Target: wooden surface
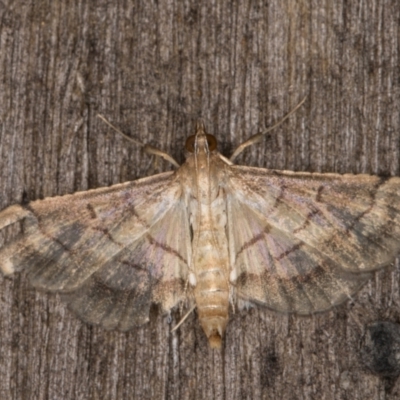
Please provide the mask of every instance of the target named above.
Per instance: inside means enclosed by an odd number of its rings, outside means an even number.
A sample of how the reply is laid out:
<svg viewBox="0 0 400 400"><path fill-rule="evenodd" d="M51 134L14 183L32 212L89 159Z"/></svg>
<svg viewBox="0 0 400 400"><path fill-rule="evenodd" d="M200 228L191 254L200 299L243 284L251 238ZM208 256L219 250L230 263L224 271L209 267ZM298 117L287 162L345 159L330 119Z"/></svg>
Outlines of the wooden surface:
<svg viewBox="0 0 400 400"><path fill-rule="evenodd" d="M227 154L244 139L275 123L307 94L307 101L299 111L261 143L245 153L237 162L256 166L303 171L370 173L399 176L400 128L400 4L397 0L341 1L177 1L27 1L19 0L0 3L0 208L18 202L109 185L173 168L165 162L157 162L110 130L95 115L100 112L130 136L164 149L182 163L185 136L192 134L197 117L203 117L209 132L219 137L220 149ZM31 290L23 274L0 280L0 399L395 399L400 397L400 382L389 382L369 372L360 361L360 342L368 324L377 320L400 322L399 267L397 263L368 283L353 301L330 312L310 317L283 315L257 308L231 316L222 352L211 351L194 312L176 333L170 330L180 318L179 312L164 317L154 310L149 324L128 333L109 332L82 323L64 307L57 296Z"/></svg>

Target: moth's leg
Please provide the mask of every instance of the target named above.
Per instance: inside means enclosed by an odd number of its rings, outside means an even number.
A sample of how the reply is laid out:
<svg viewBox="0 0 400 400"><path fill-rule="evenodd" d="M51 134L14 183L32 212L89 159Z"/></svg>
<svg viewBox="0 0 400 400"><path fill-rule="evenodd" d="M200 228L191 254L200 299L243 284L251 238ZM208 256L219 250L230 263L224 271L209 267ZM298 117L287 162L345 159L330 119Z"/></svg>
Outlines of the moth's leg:
<svg viewBox="0 0 400 400"><path fill-rule="evenodd" d="M277 123L260 133L256 134L251 137L246 141L239 145L235 150L229 160L233 162L236 157L241 153L242 153L245 148L256 143L257 143L262 140L262 139L267 133L271 131L277 127L281 124L300 108L301 106L305 101L307 97L307 96L303 98L303 99L298 105L285 116Z"/></svg>
<svg viewBox="0 0 400 400"><path fill-rule="evenodd" d="M136 139L132 138L125 134L108 121L105 117L98 113L98 117L101 119L109 126L126 139L139 146L142 147L145 152L151 155L155 155L159 157L161 157L172 164L176 167L179 168L180 166L174 158L167 153L160 150L150 145L144 144Z"/></svg>
<svg viewBox="0 0 400 400"><path fill-rule="evenodd" d="M157 155L155 156L161 157L172 164L176 167L179 168L180 166L176 160L171 156L167 153L160 150L152 146L148 145L144 145L143 147L145 152L151 155L152 154Z"/></svg>
<svg viewBox="0 0 400 400"><path fill-rule="evenodd" d="M187 313L182 317L178 323L171 331L172 332L173 332L179 328L187 318L194 310L197 306L195 305L193 305Z"/></svg>

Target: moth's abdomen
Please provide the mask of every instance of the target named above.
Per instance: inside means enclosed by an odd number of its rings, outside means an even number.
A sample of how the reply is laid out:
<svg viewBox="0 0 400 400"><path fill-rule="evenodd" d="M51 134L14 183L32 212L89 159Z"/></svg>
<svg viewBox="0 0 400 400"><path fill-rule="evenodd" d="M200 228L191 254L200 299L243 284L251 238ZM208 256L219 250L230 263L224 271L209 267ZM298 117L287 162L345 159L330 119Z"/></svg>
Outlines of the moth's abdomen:
<svg viewBox="0 0 400 400"><path fill-rule="evenodd" d="M224 333L229 317L229 302L228 263L228 255L225 231L213 229L214 230L201 230L198 234L198 243L197 250L194 256L194 263L196 279L196 285L194 289L194 293L200 322L212 348L219 348L221 345L221 339Z"/></svg>
<svg viewBox="0 0 400 400"><path fill-rule="evenodd" d="M213 348L219 348L221 345L221 339L225 331L229 316L228 312L229 300L229 292L225 282L220 273L208 272L206 278L198 280L195 292L195 296L200 323L209 340L210 346Z"/></svg>

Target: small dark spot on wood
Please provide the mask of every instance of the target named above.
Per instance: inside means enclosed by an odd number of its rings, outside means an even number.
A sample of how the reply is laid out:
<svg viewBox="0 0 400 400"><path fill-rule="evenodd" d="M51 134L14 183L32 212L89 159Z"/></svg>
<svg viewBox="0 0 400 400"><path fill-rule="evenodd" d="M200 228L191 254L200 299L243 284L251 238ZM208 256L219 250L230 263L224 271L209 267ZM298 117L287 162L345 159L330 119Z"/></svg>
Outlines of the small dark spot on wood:
<svg viewBox="0 0 400 400"><path fill-rule="evenodd" d="M276 353L275 349L267 348L269 349L265 349L262 356L263 358L262 362L261 377L262 387L274 387L274 381L275 377L281 374L282 370L277 353Z"/></svg>
<svg viewBox="0 0 400 400"><path fill-rule="evenodd" d="M378 321L368 326L365 334L362 340L361 347L361 362L373 373L387 379L396 379L400 374L400 325L398 324L387 321Z"/></svg>

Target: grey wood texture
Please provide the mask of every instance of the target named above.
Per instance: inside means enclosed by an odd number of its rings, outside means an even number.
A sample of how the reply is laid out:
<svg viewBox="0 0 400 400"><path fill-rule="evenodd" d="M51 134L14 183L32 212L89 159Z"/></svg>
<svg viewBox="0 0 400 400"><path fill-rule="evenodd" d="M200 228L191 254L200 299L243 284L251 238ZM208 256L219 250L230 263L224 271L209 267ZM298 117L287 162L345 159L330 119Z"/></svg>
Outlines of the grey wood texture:
<svg viewBox="0 0 400 400"><path fill-rule="evenodd" d="M400 2L396 0L338 1L287 0L255 1L138 1L18 0L0 2L0 209L14 203L109 185L172 169L166 162L156 161L112 131L95 115L100 112L123 131L142 141L160 147L182 162L184 139L193 132L197 117L203 117L209 132L217 136L221 151L228 155L241 141L276 122L307 94L304 106L259 144L239 158L237 163L263 167L307 171L399 174L400 130ZM167 317L152 311L150 323L128 333L110 332L84 324L68 311L57 296L32 290L23 274L0 280L0 399L395 399L400 397L400 382L388 381L370 373L360 361L360 342L368 323L378 320L400 321L399 266L397 262L366 285L352 302L311 318L277 314L259 307L231 315L222 352L211 350L193 312L178 331L170 332L181 316L178 311Z"/></svg>

